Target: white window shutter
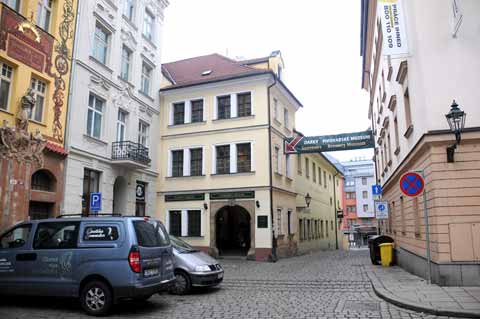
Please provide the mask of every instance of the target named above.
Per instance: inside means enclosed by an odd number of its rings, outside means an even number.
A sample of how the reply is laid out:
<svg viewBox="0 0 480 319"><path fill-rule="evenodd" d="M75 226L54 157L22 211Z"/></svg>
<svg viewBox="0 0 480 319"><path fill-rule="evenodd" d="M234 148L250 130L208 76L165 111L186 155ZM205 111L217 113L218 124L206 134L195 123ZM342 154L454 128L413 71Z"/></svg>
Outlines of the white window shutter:
<svg viewBox="0 0 480 319"><path fill-rule="evenodd" d="M216 95L214 98L213 118L214 120L218 119L218 101ZM205 104L204 107L205 109Z"/></svg>
<svg viewBox="0 0 480 319"><path fill-rule="evenodd" d="M205 169L205 147L202 147L202 175L205 175L206 174Z"/></svg>
<svg viewBox="0 0 480 319"><path fill-rule="evenodd" d="M186 102L185 100L184 119L185 123L191 123L191 102L192 101L188 100Z"/></svg>
<svg viewBox="0 0 480 319"><path fill-rule="evenodd" d="M250 145L251 162L251 171L254 172L255 170L255 158L254 147L255 143L253 142L251 142Z"/></svg>
<svg viewBox="0 0 480 319"><path fill-rule="evenodd" d="M166 228L168 233L170 233L170 211L167 210L166 212L165 225Z"/></svg>
<svg viewBox="0 0 480 319"><path fill-rule="evenodd" d="M182 210L181 213L181 235L184 236L188 236L188 214L187 210Z"/></svg>
<svg viewBox="0 0 480 319"><path fill-rule="evenodd" d="M235 143L231 143L230 146L230 173L236 173L237 171L237 150L236 145Z"/></svg>
<svg viewBox="0 0 480 319"><path fill-rule="evenodd" d="M206 220L206 215L205 210L201 210L201 217L200 221L201 223L201 227L200 234L202 237L205 236L205 231L206 223L205 218Z"/></svg>
<svg viewBox="0 0 480 319"><path fill-rule="evenodd" d="M231 94L230 97L230 103L231 113L231 117L234 118L238 116L238 110L237 95L235 94Z"/></svg>
<svg viewBox="0 0 480 319"><path fill-rule="evenodd" d="M184 148L183 151L183 176L190 176L190 149L186 148Z"/></svg>
<svg viewBox="0 0 480 319"><path fill-rule="evenodd" d="M212 174L216 174L216 146L214 145L212 145L212 160L211 158L212 164Z"/></svg>
<svg viewBox="0 0 480 319"><path fill-rule="evenodd" d="M172 175L172 152L170 149L168 152L167 169L167 177L171 177Z"/></svg>
<svg viewBox="0 0 480 319"><path fill-rule="evenodd" d="M169 125L173 125L174 121L174 107L173 103L170 104L169 113Z"/></svg>

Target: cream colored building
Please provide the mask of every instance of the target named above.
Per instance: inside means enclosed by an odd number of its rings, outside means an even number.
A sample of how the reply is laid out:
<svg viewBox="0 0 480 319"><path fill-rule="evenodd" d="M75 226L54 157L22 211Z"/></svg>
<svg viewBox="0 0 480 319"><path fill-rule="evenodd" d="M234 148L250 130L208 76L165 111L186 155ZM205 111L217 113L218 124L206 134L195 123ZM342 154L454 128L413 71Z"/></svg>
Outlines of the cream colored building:
<svg viewBox="0 0 480 319"><path fill-rule="evenodd" d="M295 113L302 105L282 82L283 61L279 51L275 51L269 57L245 61L236 61L220 55L214 54L163 64L162 69L164 78L160 92L161 100L159 145L157 213L165 223L170 233L182 237L195 246L215 255L244 255L251 259L266 260L295 254L297 250L297 237L296 194L294 186L295 163L291 157L286 157L283 152L283 139L292 135L295 123Z"/></svg>
<svg viewBox="0 0 480 319"><path fill-rule="evenodd" d="M401 56L385 56L384 45L389 39L383 34L381 21L378 13L381 2L363 0L362 5L362 24L363 88L370 93L369 117L372 121L376 142L377 175L383 187L383 198L389 202L390 219L381 224L382 232L394 237L398 262L404 268L423 277L427 276L425 223L423 197L411 198L402 194L399 187L400 177L407 171L423 170L425 174L430 233L433 282L443 285L480 285L480 156L479 146L480 138L480 92L478 88L480 81L480 44L478 31L480 27L480 2L476 0L401 0L409 53ZM455 136L449 129L445 116L449 111L453 98L457 101L461 109L466 112L466 127L461 135L462 140L456 149L454 162L447 162L446 148L455 143Z"/></svg>
<svg viewBox="0 0 480 319"><path fill-rule="evenodd" d="M324 155L312 153L308 154L296 155L297 169L295 173L295 188L297 192L296 203L299 227L298 231L299 241L298 249L300 253L321 249L336 249L341 248L341 234L339 220L336 215L342 211L341 201L342 199L343 175ZM312 197L308 206L306 199L307 196Z"/></svg>

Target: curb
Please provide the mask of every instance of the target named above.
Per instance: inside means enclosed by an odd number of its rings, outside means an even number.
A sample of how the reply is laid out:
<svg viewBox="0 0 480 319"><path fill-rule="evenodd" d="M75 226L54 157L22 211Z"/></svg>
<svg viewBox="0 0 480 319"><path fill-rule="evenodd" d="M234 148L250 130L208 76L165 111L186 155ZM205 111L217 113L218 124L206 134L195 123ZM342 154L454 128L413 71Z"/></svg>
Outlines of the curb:
<svg viewBox="0 0 480 319"><path fill-rule="evenodd" d="M467 310L451 310L443 308L437 308L427 307L421 304L420 304L400 298L396 296L384 288L378 288L381 284L377 278L373 279L367 270L368 276L370 280L372 287L376 295L386 301L402 308L431 314L439 316L455 317L468 318L480 318L480 312L471 312ZM377 286L375 285L374 281L377 281Z"/></svg>

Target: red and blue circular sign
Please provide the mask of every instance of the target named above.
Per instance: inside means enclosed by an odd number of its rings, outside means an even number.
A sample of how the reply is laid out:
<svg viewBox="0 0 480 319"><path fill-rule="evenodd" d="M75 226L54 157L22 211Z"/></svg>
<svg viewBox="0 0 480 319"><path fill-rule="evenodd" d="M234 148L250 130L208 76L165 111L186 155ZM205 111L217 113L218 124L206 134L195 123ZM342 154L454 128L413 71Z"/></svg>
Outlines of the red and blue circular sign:
<svg viewBox="0 0 480 319"><path fill-rule="evenodd" d="M411 197L415 197L421 194L424 190L425 185L424 180L420 174L413 172L407 172L401 177L400 182L400 188L403 193L407 196Z"/></svg>

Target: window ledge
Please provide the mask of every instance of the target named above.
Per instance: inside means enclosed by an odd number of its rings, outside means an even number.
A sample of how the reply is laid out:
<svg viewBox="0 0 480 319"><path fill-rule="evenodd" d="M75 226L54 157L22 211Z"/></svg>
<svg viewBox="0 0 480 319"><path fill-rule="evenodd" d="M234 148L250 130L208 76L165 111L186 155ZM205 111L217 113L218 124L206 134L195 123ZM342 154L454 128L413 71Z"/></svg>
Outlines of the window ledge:
<svg viewBox="0 0 480 319"><path fill-rule="evenodd" d="M142 32L142 38L148 43L156 50L157 48L157 46L153 43L151 39L148 39Z"/></svg>
<svg viewBox="0 0 480 319"><path fill-rule="evenodd" d="M10 115L14 116L15 114L10 112L7 110L1 109L0 107L0 112L5 113L9 115Z"/></svg>
<svg viewBox="0 0 480 319"><path fill-rule="evenodd" d="M154 102L154 98L152 97L148 94L140 90L138 90L139 95L140 94L152 102Z"/></svg>
<svg viewBox="0 0 480 319"><path fill-rule="evenodd" d="M275 171L274 174L279 177L280 177L284 176L279 172Z"/></svg>
<svg viewBox="0 0 480 319"><path fill-rule="evenodd" d="M294 181L292 180L294 179L290 176L287 176L286 174L286 180L290 182Z"/></svg>
<svg viewBox="0 0 480 319"><path fill-rule="evenodd" d="M409 138L411 135L413 131L413 124L409 125L406 131L405 130L404 136L405 138Z"/></svg>
<svg viewBox="0 0 480 319"><path fill-rule="evenodd" d="M210 175L213 176L223 176L240 175L254 175L255 173L255 171L252 171L248 172L244 172L228 173L224 173L218 174L220 173L212 174Z"/></svg>
<svg viewBox="0 0 480 319"><path fill-rule="evenodd" d="M96 142L95 143L107 146L108 144L108 142L106 142L100 139L94 137L87 134L82 135L88 140L92 142Z"/></svg>
<svg viewBox="0 0 480 319"><path fill-rule="evenodd" d="M41 122L31 119L29 119L30 124L31 123L35 123L33 124L39 125L45 127L47 127L47 125Z"/></svg>
<svg viewBox="0 0 480 319"><path fill-rule="evenodd" d="M400 147L397 147L394 152L395 155L398 155L400 152Z"/></svg>
<svg viewBox="0 0 480 319"><path fill-rule="evenodd" d="M123 14L122 13L122 17L128 24L130 26L136 31L138 31L138 29L134 23L129 19L128 18L128 17Z"/></svg>
<svg viewBox="0 0 480 319"><path fill-rule="evenodd" d="M283 125L282 124L278 119L274 118L273 120L275 124L277 124L279 126Z"/></svg>
<svg viewBox="0 0 480 319"><path fill-rule="evenodd" d="M174 124L168 125L168 128L184 127L187 126L204 125L208 122L204 120L205 121L198 122L194 122L178 124Z"/></svg>
<svg viewBox="0 0 480 319"><path fill-rule="evenodd" d="M120 76L117 77L117 78L128 85L133 89L134 88L134 84L129 81L130 80L125 79Z"/></svg>
<svg viewBox="0 0 480 319"><path fill-rule="evenodd" d="M201 175L192 175L176 176L167 176L166 179L174 179L191 178L202 178L207 176L204 174Z"/></svg>
<svg viewBox="0 0 480 319"><path fill-rule="evenodd" d="M224 119L214 119L213 122L219 122L233 120L251 119L255 118L255 115L250 115L248 116L242 116L232 117Z"/></svg>
<svg viewBox="0 0 480 319"><path fill-rule="evenodd" d="M98 60L94 57L90 55L89 57L89 61L90 60L94 62L98 65L102 67L103 69L112 74L113 72L113 70L111 69L105 64Z"/></svg>
<svg viewBox="0 0 480 319"><path fill-rule="evenodd" d="M289 128L285 127L284 126L284 131L287 132L287 135L291 135L292 132Z"/></svg>

